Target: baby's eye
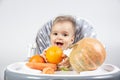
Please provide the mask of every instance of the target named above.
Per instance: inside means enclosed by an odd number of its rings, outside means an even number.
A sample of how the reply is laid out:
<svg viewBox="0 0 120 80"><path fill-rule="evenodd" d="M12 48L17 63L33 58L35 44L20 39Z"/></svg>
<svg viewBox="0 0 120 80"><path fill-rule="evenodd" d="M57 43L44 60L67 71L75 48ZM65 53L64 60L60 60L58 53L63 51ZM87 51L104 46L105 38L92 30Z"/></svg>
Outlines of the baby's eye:
<svg viewBox="0 0 120 80"><path fill-rule="evenodd" d="M68 34L63 34L63 36L68 36Z"/></svg>
<svg viewBox="0 0 120 80"><path fill-rule="evenodd" d="M53 35L59 35L57 33L53 33Z"/></svg>

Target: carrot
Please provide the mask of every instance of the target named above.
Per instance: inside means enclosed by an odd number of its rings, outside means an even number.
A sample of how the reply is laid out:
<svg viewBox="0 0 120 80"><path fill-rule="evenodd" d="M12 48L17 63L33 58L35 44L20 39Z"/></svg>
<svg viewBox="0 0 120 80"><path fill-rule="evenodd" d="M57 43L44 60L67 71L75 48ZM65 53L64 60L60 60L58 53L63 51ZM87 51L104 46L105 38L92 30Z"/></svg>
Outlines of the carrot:
<svg viewBox="0 0 120 80"><path fill-rule="evenodd" d="M47 67L54 68L52 69L57 70L57 65L56 64L48 63L37 63L29 62L25 64L27 65L27 66L33 69L42 70Z"/></svg>
<svg viewBox="0 0 120 80"><path fill-rule="evenodd" d="M45 74L54 74L54 72L55 72L53 68L49 67L45 67L47 68L44 68L42 73Z"/></svg>

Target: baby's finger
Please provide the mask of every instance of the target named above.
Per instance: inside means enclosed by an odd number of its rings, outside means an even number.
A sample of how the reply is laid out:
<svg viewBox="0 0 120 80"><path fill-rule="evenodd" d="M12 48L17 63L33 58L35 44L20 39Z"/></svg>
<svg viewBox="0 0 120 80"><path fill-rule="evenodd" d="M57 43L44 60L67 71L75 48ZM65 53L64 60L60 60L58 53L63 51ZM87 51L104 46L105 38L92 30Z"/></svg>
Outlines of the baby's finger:
<svg viewBox="0 0 120 80"><path fill-rule="evenodd" d="M47 62L45 54L47 53L43 52L44 53L40 54L44 59L46 63Z"/></svg>
<svg viewBox="0 0 120 80"><path fill-rule="evenodd" d="M65 54L63 54L62 57L65 58L68 56Z"/></svg>

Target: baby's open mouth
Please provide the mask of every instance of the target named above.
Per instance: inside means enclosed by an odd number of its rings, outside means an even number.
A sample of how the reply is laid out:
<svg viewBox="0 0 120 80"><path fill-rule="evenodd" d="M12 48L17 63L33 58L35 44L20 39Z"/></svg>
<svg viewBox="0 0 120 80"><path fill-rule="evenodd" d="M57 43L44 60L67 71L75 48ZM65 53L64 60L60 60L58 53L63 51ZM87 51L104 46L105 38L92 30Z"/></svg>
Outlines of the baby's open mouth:
<svg viewBox="0 0 120 80"><path fill-rule="evenodd" d="M56 45L59 46L63 46L63 43L61 42L56 42Z"/></svg>

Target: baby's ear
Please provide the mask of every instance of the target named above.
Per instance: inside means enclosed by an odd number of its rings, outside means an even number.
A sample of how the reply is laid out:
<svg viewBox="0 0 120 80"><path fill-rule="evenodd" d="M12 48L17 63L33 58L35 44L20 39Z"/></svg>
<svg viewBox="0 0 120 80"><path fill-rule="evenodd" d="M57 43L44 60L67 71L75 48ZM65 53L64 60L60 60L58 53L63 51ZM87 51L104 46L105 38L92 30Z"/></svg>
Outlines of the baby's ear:
<svg viewBox="0 0 120 80"><path fill-rule="evenodd" d="M71 45L74 41L74 35L71 40Z"/></svg>

